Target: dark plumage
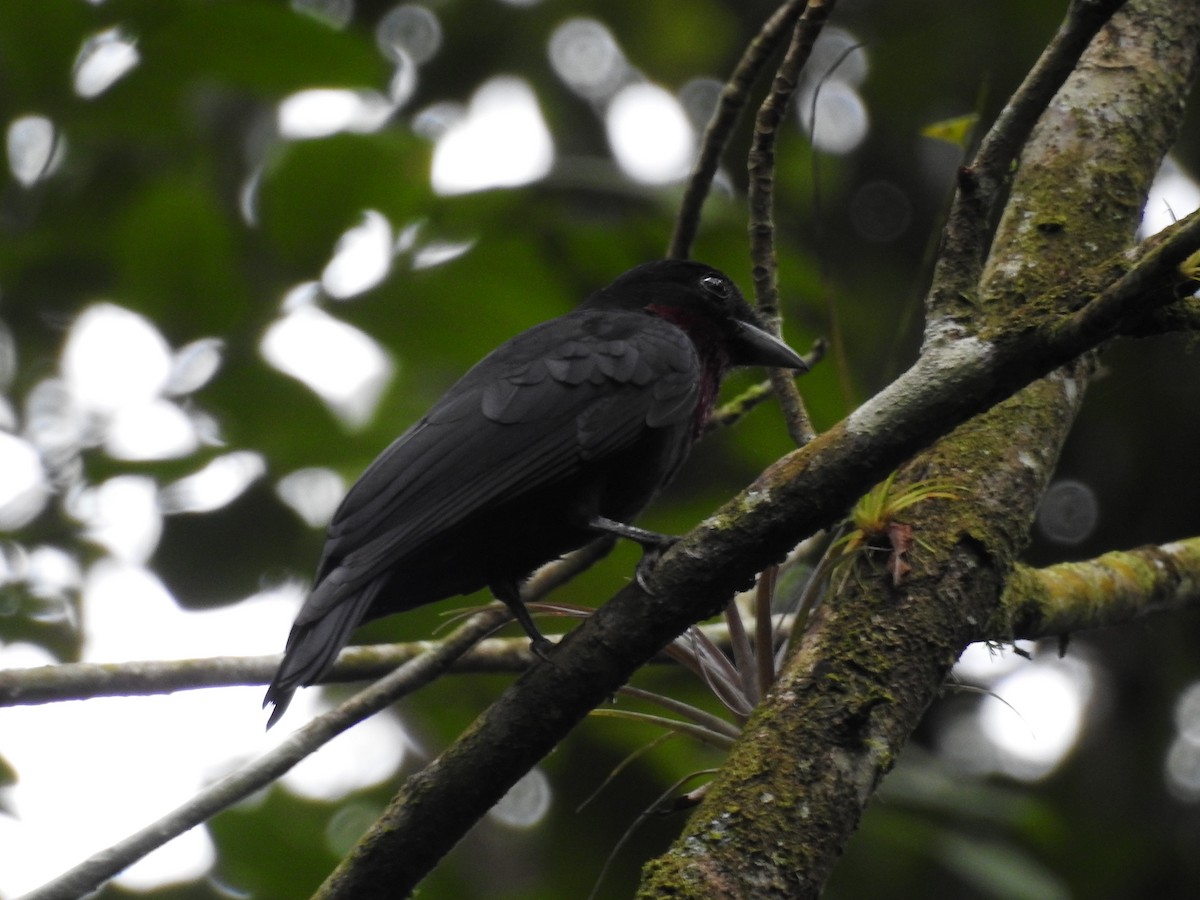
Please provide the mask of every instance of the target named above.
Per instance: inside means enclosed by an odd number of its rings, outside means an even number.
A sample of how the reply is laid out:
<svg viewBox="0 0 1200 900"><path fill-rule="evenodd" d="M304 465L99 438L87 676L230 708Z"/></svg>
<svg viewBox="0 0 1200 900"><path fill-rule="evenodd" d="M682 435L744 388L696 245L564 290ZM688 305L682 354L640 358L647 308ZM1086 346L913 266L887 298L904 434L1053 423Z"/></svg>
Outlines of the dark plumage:
<svg viewBox="0 0 1200 900"><path fill-rule="evenodd" d="M713 268L692 261L668 260L637 266L591 297L577 310L527 330L497 348L452 386L424 417L393 442L353 485L332 519L312 590L294 622L282 662L263 702L274 705L271 724L282 714L295 689L319 679L359 623L487 586L512 609L540 649L546 645L518 599L519 583L539 566L592 540L599 531L619 531L613 523L629 523L676 472L712 411L722 375L733 365L804 368L801 357L766 332L731 280Z"/></svg>

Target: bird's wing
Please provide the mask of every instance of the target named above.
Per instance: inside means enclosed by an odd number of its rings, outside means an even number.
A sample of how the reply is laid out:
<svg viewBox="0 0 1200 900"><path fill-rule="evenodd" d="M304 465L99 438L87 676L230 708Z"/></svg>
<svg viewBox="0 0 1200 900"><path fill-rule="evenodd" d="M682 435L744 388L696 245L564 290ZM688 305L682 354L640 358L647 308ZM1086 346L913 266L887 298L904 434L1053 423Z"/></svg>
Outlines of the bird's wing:
<svg viewBox="0 0 1200 900"><path fill-rule="evenodd" d="M698 399L700 363L686 334L665 321L636 312L577 311L528 330L493 352L453 386L425 417L400 437L367 469L346 497L331 524L318 576L360 585L374 579L408 553L462 521L469 514L508 502L531 490L569 478L587 464L631 445L648 430L689 423Z"/></svg>

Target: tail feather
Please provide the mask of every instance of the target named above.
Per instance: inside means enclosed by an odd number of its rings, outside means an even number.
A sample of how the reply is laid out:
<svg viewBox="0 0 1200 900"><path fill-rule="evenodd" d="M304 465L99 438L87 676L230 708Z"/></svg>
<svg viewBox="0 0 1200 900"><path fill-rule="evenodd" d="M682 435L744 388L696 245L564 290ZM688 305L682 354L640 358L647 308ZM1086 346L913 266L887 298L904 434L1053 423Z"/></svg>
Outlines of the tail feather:
<svg viewBox="0 0 1200 900"><path fill-rule="evenodd" d="M378 579L363 586L358 593L334 603L327 612L314 620L301 622L303 611L290 633L282 660L265 694L263 706L274 705L266 726L270 729L285 712L296 689L310 685L320 678L331 666L353 631L360 623L382 586L383 579ZM311 595L305 606L313 601Z"/></svg>

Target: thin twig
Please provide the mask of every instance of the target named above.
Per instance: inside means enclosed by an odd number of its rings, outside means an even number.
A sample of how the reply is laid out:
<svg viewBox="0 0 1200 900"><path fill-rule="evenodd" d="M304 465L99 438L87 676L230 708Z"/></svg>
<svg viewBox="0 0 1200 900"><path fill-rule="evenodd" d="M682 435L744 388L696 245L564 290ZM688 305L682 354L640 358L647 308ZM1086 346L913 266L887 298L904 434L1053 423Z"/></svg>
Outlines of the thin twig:
<svg viewBox="0 0 1200 900"><path fill-rule="evenodd" d="M770 91L757 113L748 163L750 223L750 248L754 285L758 307L775 333L780 334L780 317L773 217L775 177L775 148L779 129L796 86L800 72L811 55L812 48L837 0L811 0L796 24L788 50L776 74ZM816 436L791 374L780 370L771 370L771 381L783 409L790 434L798 446L802 446Z"/></svg>
<svg viewBox="0 0 1200 900"><path fill-rule="evenodd" d="M817 260L822 302L826 311L828 324L828 337L833 349L833 362L845 409L851 409L858 405L858 397L850 374L851 370L829 267L829 255L826 250L824 225L826 218L821 191L820 154L813 146L811 154L811 187L812 202L809 218L812 236L812 248ZM856 43L843 50L818 79L811 94L809 112L809 134L815 136L818 126L818 103L821 90L839 67L853 54L860 50L864 44ZM898 327L897 333L904 333ZM901 346L898 341L893 346Z"/></svg>
<svg viewBox="0 0 1200 900"><path fill-rule="evenodd" d="M202 658L186 660L156 660L109 663L82 662L0 670L0 707L42 704L114 696L150 696L190 690L268 684L280 663L280 654ZM345 647L334 666L320 680L321 684L360 681L379 678L442 643L438 641L417 641ZM448 669L454 674L522 672L531 661L528 638L491 638L480 642Z"/></svg>
<svg viewBox="0 0 1200 900"><path fill-rule="evenodd" d="M1184 332L1200 332L1200 297L1191 297L1170 306L1161 308L1138 321L1129 323L1122 328L1122 334L1129 337L1156 337L1164 334Z"/></svg>
<svg viewBox="0 0 1200 900"><path fill-rule="evenodd" d="M706 435L716 430L734 425L751 410L774 395L773 383L768 379L753 385L734 398L717 408L706 423L704 433ZM828 340L819 337L813 344L808 353L803 355L807 368L811 370L824 358L829 346ZM791 376L796 377L794 371Z"/></svg>
<svg viewBox="0 0 1200 900"><path fill-rule="evenodd" d="M662 804L684 785L693 779L707 775L713 774L716 770L702 770L688 774L677 780L665 790L646 808L642 811L617 842L614 846L597 876L596 881L586 900L594 900L601 884L616 857L624 846L632 837L638 827L652 815L661 809Z"/></svg>
<svg viewBox="0 0 1200 900"><path fill-rule="evenodd" d="M775 11L749 45L725 85L713 115L705 131L699 154L680 207L668 253L672 258L688 258L699 226L701 211L719 165L721 156L747 102L751 88L772 55L792 28L805 6L804 0L788 0Z"/></svg>
<svg viewBox="0 0 1200 900"><path fill-rule="evenodd" d="M1099 340L1102 335L1120 331L1126 326L1135 327L1156 309L1175 302L1181 290L1191 290L1193 283L1178 268L1200 245L1200 209L1162 231L1129 253L1135 261L1134 266L1119 279L1067 318L1057 321L1049 329L1048 338L1087 341Z"/></svg>

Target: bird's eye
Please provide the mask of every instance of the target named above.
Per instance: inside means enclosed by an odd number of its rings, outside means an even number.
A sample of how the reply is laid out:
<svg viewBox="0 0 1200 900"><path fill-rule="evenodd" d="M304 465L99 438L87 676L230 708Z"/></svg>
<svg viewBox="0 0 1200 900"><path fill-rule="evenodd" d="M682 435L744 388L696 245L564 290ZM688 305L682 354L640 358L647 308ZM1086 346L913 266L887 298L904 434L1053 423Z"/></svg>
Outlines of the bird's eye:
<svg viewBox="0 0 1200 900"><path fill-rule="evenodd" d="M719 276L710 274L702 277L699 282L701 288L717 297L721 299L727 299L730 295L730 288L728 282Z"/></svg>

